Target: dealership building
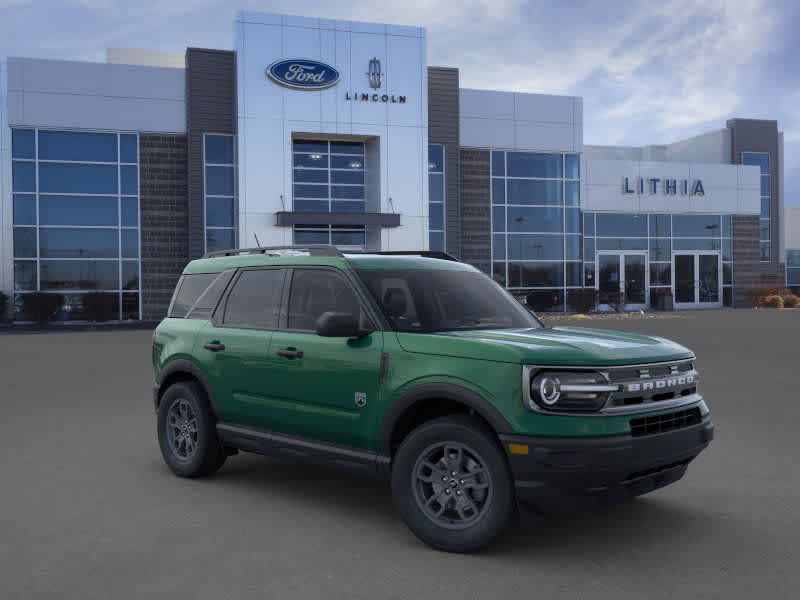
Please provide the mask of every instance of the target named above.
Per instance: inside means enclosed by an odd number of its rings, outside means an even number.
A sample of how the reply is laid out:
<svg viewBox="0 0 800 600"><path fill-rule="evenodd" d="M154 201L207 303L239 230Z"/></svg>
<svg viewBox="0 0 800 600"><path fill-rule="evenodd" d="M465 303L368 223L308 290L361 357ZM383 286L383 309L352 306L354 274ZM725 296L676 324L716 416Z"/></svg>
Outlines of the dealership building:
<svg viewBox="0 0 800 600"><path fill-rule="evenodd" d="M757 286L782 287L800 265L800 252L786 246L792 235L783 218L783 138L776 121L731 118L724 127L672 144L626 147L583 144L583 98L460 88L458 68L428 66L425 28L240 12L235 19L233 51L190 48L181 54L109 49L105 64L8 57L0 62L0 290L10 297L15 319L26 319L24 295L39 291L58 293L65 298L58 319L83 320L86 293L114 294L119 319L155 320L164 316L174 285L186 262L208 252L236 247L326 243L348 250L443 250L480 269L540 310L576 310L595 289L600 308L693 308L749 305L747 290Z"/></svg>

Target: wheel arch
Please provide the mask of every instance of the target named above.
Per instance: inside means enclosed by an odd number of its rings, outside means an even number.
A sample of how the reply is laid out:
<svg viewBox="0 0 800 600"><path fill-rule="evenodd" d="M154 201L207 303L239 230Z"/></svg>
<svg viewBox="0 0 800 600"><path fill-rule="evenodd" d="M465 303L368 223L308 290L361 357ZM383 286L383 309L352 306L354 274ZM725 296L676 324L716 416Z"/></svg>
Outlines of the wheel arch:
<svg viewBox="0 0 800 600"><path fill-rule="evenodd" d="M195 381L202 387L208 399L211 410L215 418L218 418L217 406L212 388L206 375L196 364L189 360L183 359L177 359L167 364L161 371L157 380L158 390L156 401L156 409L158 409L162 397L165 391L173 384L180 381Z"/></svg>

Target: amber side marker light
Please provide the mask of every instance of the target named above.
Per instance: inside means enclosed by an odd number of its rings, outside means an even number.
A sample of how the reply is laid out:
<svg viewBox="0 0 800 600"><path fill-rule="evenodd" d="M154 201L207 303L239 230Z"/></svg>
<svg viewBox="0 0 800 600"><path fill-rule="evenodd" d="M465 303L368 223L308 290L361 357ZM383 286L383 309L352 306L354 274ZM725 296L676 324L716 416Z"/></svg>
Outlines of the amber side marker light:
<svg viewBox="0 0 800 600"><path fill-rule="evenodd" d="M528 455L529 451L529 448L527 444L509 443L509 450L511 454L520 455Z"/></svg>

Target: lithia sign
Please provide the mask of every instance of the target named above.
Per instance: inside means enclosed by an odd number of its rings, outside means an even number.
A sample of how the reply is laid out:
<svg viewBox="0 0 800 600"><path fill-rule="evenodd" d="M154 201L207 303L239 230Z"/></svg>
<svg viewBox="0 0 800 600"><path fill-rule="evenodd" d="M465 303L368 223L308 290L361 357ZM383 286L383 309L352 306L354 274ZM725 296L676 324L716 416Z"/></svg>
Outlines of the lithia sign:
<svg viewBox="0 0 800 600"><path fill-rule="evenodd" d="M648 194L655 194L660 191L665 195L680 195L703 196L705 194L703 185L700 179L691 180L687 179L661 178L650 177L648 178L635 178L623 177L622 186L622 192L625 194L631 194L644 195L646 189Z"/></svg>
<svg viewBox="0 0 800 600"><path fill-rule="evenodd" d="M288 88L299 90L322 90L335 86L340 80L340 74L338 70L327 64L319 61L308 59L282 59L271 64L267 69L267 76L275 83ZM376 92L382 87L384 75L381 69L381 64L379 58L375 57L369 61L368 70L365 74L372 92L346 91L344 97L345 101L406 104L406 96L382 93Z"/></svg>

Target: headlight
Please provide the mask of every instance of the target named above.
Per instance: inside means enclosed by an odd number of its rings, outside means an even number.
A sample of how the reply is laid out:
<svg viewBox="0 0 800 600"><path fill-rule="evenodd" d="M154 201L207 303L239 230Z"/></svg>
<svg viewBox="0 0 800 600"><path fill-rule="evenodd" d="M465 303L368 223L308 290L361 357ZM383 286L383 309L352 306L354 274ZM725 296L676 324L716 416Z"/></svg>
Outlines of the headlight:
<svg viewBox="0 0 800 600"><path fill-rule="evenodd" d="M604 406L610 393L619 389L618 385L609 384L605 376L598 372L588 371L584 372L556 371L544 371L535 375L530 382L530 396L528 408L532 410L563 411L596 411Z"/></svg>

